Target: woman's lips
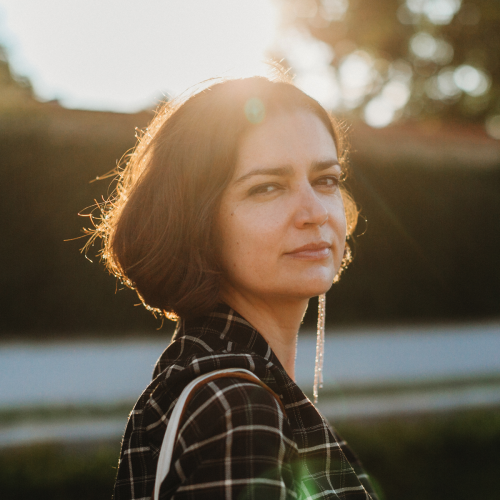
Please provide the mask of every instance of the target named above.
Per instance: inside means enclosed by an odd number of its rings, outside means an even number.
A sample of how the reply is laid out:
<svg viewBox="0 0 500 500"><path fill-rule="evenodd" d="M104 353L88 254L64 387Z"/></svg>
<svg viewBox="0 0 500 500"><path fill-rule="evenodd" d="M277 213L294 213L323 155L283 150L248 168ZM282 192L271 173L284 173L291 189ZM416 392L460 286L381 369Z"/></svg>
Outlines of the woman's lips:
<svg viewBox="0 0 500 500"><path fill-rule="evenodd" d="M331 253L331 245L325 242L321 242L323 243L305 245L296 249L291 252L286 253L286 255L296 259L307 260L322 260L330 257Z"/></svg>

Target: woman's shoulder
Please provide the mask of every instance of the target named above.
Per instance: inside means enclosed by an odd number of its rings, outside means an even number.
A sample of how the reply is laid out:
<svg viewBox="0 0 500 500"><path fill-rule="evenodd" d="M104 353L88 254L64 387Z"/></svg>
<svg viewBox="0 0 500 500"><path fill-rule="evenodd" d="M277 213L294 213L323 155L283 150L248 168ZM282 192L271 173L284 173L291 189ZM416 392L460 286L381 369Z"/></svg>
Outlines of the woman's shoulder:
<svg viewBox="0 0 500 500"><path fill-rule="evenodd" d="M162 488L168 491L188 491L192 488L202 488L215 493L222 483L236 497L247 488L262 490L263 497L281 498L293 493L294 483L291 465L297 460L297 447L293 439L292 431L278 398L259 383L234 376L228 376L210 381L199 388L185 407L172 457L172 468Z"/></svg>
<svg viewBox="0 0 500 500"><path fill-rule="evenodd" d="M279 415L283 418L285 412L280 397L259 380L254 380L238 374L225 374L224 376L211 380L201 385L192 396L186 408L186 414L190 413L194 415L198 413L212 412L223 417L229 413L242 412L249 417L264 413L271 413Z"/></svg>
<svg viewBox="0 0 500 500"><path fill-rule="evenodd" d="M232 375L212 380L200 387L188 402L185 408L179 431L185 443L195 443L218 436L222 439L229 431L233 436L233 440L239 432L247 439L266 436L272 440L285 441L295 448L292 431L283 406L278 396L258 382Z"/></svg>

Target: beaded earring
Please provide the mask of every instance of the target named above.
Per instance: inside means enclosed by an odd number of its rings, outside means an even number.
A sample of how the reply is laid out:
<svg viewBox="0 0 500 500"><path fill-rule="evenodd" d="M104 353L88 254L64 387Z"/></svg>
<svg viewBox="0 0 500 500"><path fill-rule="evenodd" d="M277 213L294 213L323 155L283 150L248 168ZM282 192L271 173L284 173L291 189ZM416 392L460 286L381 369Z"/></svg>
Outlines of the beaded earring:
<svg viewBox="0 0 500 500"><path fill-rule="evenodd" d="M323 387L323 368L324 354L325 332L325 308L326 298L325 294L318 295L318 315L317 328L316 351L314 379L313 391L314 403L318 403L318 389Z"/></svg>

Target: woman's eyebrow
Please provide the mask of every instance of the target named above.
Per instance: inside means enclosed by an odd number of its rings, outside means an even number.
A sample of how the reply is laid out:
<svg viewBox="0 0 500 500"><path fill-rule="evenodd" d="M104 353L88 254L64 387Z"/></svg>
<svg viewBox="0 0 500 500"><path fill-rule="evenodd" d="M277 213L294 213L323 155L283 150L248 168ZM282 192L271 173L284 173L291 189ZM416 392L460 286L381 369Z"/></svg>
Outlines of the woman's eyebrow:
<svg viewBox="0 0 500 500"><path fill-rule="evenodd" d="M278 176L284 177L293 175L294 170L292 166L281 166L283 167L265 168L258 168L251 171L245 174L234 181L234 184L238 184L243 182L249 178L259 175ZM312 166L311 170L314 172L322 171L334 166L340 166L338 159L330 159L312 162L311 166Z"/></svg>
<svg viewBox="0 0 500 500"><path fill-rule="evenodd" d="M243 182L249 178L253 176L259 175L278 176L289 176L293 175L293 168L290 166L281 166L283 167L267 168L261 168L255 169L240 177L234 181L234 184L238 184Z"/></svg>
<svg viewBox="0 0 500 500"><path fill-rule="evenodd" d="M329 159L320 161L316 161L311 164L311 168L312 172L319 172L328 169L328 168L337 166L341 168L340 164L338 160L331 158L333 159Z"/></svg>

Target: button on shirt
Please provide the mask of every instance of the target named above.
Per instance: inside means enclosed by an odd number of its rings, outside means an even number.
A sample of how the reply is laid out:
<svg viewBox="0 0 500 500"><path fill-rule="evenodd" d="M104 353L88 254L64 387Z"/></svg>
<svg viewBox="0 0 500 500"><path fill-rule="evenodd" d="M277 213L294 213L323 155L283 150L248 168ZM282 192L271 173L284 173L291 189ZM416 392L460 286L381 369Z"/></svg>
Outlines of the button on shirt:
<svg viewBox="0 0 500 500"><path fill-rule="evenodd" d="M141 395L130 415L123 440L114 495L115 500L150 500L153 492L158 456L170 415L183 388L192 380L202 374L223 368L244 368L253 372L280 398L282 404L266 389L251 381L235 377L218 378L207 383L197 390L186 406L173 452L170 470L160 489L160 499L202 499L318 499L377 500L370 484L358 460L347 445L330 426L296 384L292 381L263 337L245 319L222 303L215 311L206 316L179 320L173 339L156 364L152 382Z"/></svg>

